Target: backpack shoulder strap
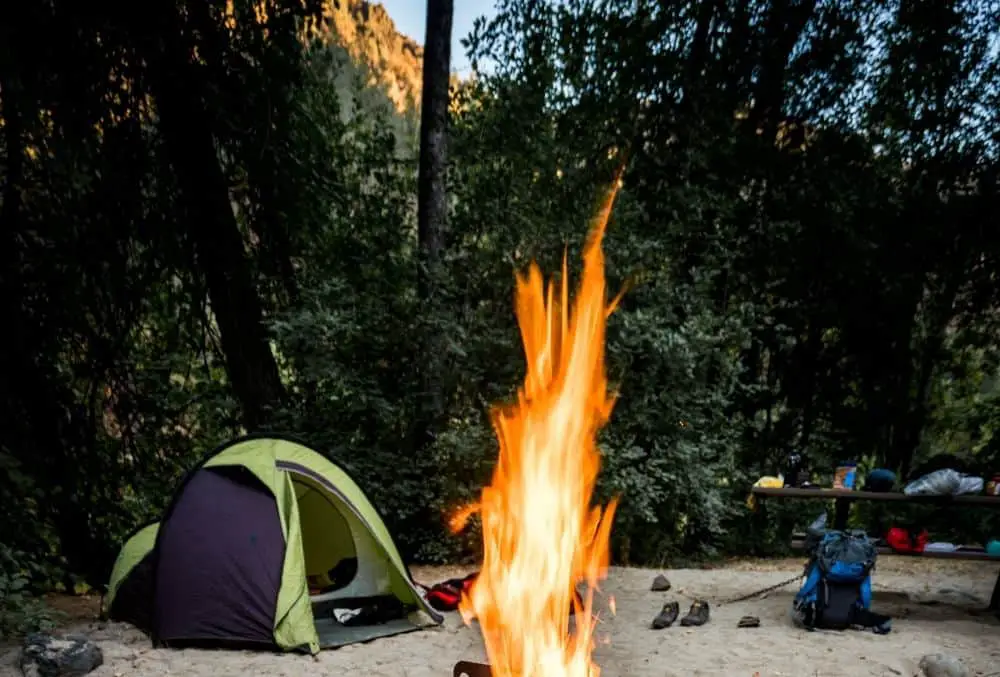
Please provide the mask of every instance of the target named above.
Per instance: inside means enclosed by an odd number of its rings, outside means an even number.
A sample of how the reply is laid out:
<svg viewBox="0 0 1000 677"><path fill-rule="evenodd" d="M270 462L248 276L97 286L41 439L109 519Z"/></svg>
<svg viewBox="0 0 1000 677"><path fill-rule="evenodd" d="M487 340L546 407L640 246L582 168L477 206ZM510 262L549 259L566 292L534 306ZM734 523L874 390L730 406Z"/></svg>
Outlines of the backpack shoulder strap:
<svg viewBox="0 0 1000 677"><path fill-rule="evenodd" d="M854 624L866 628L870 629L876 634L888 634L891 630L891 618L885 615L874 613L868 609L858 608L853 619Z"/></svg>

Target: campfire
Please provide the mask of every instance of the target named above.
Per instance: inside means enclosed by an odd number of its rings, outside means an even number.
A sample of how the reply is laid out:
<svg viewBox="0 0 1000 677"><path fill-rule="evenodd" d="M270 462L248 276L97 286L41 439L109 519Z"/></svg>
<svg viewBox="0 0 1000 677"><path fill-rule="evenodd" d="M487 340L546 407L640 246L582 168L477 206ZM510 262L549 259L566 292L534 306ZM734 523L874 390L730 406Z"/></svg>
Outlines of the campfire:
<svg viewBox="0 0 1000 677"><path fill-rule="evenodd" d="M595 435L609 417L615 399L608 392L604 361L606 319L616 304L608 304L601 242L617 189L612 189L593 223L583 255L583 273L571 306L569 296L568 267L564 259L561 280L545 283L537 264L516 279L516 311L527 364L526 376L515 403L494 408L491 417L499 444L499 456L490 485L482 491L481 500L458 515L452 525L459 530L474 511L481 515L484 546L482 568L475 583L459 607L466 624L478 619L490 665L463 663L456 666L455 675L506 677L598 677L600 670L592 660L597 615L594 609L594 593L608 566L608 543L615 505L592 508L591 501L600 461ZM585 584L586 594L577 596L577 585ZM575 629L570 633L570 615L575 616Z"/></svg>

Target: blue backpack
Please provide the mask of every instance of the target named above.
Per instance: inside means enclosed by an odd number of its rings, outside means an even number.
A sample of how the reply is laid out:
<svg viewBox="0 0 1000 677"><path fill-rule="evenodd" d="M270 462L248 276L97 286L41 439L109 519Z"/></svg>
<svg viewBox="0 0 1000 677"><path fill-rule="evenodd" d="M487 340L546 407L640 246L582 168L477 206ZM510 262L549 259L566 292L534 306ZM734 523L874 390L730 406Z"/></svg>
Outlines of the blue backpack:
<svg viewBox="0 0 1000 677"><path fill-rule="evenodd" d="M809 534L810 558L805 571L805 580L795 597L793 611L798 621L810 631L817 628L842 630L854 626L869 628L880 635L891 631L891 618L871 612L871 576L877 557L877 546L862 532L831 531Z"/></svg>

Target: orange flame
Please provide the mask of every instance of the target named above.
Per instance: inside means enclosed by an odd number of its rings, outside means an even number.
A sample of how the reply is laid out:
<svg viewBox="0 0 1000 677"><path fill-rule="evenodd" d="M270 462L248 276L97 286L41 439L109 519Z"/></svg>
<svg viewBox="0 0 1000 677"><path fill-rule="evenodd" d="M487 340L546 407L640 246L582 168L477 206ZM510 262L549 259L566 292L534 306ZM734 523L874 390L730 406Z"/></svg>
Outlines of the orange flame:
<svg viewBox="0 0 1000 677"><path fill-rule="evenodd" d="M467 624L478 618L494 677L598 677L600 670L590 659L594 644L593 590L605 575L609 560L609 538L616 502L604 509L589 507L600 463L595 434L608 420L615 398L608 393L604 362L606 319L618 301L607 304L602 239L618 185L616 181L592 226L583 256L583 274L571 312L568 296L568 269L564 258L561 282L544 285L541 270L533 263L526 275L517 275L516 310L527 362L527 373L515 405L493 408L492 421L499 443L499 459L490 485L483 490L480 502L459 512L451 523L458 530L474 511L481 514L484 545L483 564L478 579L459 607ZM569 635L570 605L579 606L574 590L581 580L588 584L583 608L575 608L575 634Z"/></svg>

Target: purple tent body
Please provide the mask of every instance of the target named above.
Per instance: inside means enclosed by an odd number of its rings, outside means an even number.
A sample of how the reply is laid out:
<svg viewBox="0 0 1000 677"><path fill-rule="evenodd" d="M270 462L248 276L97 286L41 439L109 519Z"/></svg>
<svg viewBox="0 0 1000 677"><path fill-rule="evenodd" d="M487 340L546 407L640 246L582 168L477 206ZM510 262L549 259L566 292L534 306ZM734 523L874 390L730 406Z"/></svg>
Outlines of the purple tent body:
<svg viewBox="0 0 1000 677"><path fill-rule="evenodd" d="M158 642L169 645L217 645L235 642L273 647L276 608L284 557L285 543L274 497L247 469L239 467L202 468L191 477L161 528L158 545L159 551L154 593L154 626Z"/></svg>

